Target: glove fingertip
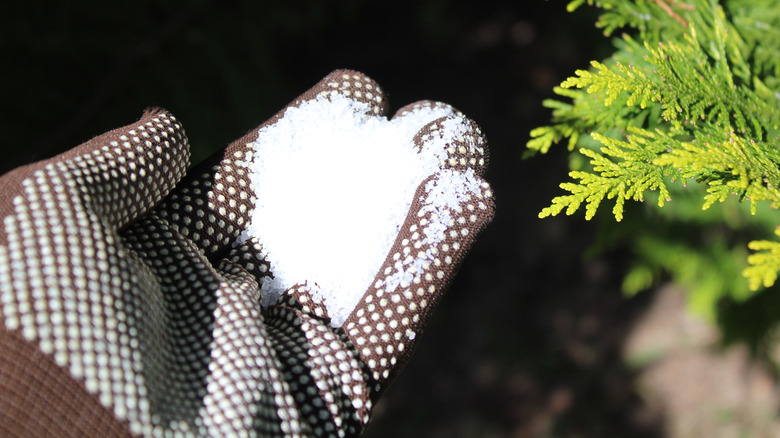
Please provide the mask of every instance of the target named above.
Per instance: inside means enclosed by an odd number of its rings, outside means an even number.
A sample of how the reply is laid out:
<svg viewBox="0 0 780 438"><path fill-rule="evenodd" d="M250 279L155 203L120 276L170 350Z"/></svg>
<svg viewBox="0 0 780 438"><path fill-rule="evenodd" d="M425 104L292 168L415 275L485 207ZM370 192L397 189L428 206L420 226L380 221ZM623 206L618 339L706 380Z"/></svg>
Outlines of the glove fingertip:
<svg viewBox="0 0 780 438"><path fill-rule="evenodd" d="M361 104L367 116L386 116L388 109L388 101L380 85L368 76L356 70L340 69L334 71L329 74L296 101L296 106L301 102L317 98L319 96L333 96L338 95L346 97Z"/></svg>
<svg viewBox="0 0 780 438"><path fill-rule="evenodd" d="M463 113L454 107L446 103L432 100L421 100L404 106L397 110L392 118L395 119L414 115L423 112L432 114L431 119L449 116L463 116Z"/></svg>
<svg viewBox="0 0 780 438"><path fill-rule="evenodd" d="M473 121L461 115L453 115L439 118L430 122L421 128L415 136L413 140L416 150L421 151L429 147L442 148L445 156L441 158L440 167L444 169L453 169L459 171L473 170L475 174L482 175L487 167L489 156L486 139L480 127ZM443 147L432 146L438 142L444 142Z"/></svg>

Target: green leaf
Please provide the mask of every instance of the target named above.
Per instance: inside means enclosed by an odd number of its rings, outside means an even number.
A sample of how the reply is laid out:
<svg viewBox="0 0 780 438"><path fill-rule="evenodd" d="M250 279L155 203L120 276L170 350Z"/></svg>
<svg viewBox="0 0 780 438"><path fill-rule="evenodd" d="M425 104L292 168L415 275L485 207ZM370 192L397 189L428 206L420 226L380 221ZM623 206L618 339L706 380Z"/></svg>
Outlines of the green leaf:
<svg viewBox="0 0 780 438"><path fill-rule="evenodd" d="M749 285L751 290L757 290L762 286L767 288L773 286L777 279L780 268L780 242L764 240L751 241L748 245L748 248L756 252L748 256L747 261L751 265L743 270L743 275L748 279ZM780 236L780 228L775 230L775 234Z"/></svg>
<svg viewBox="0 0 780 438"><path fill-rule="evenodd" d="M579 181L561 184L562 188L571 194L554 198L550 206L542 210L540 217L554 216L565 210L566 214L570 215L577 211L581 205L585 203L585 218L589 220L593 217L604 199L616 199L612 212L617 221L622 221L625 200L643 201L645 192L659 190L660 194L658 204L661 208L671 197L664 178L665 166L657 166L652 162L660 149L654 142L659 136L650 132L635 128L630 128L631 135L628 142L616 140L593 132L592 137L604 146L599 151L583 148L578 152L590 159L591 171L573 171L569 174L571 178Z"/></svg>

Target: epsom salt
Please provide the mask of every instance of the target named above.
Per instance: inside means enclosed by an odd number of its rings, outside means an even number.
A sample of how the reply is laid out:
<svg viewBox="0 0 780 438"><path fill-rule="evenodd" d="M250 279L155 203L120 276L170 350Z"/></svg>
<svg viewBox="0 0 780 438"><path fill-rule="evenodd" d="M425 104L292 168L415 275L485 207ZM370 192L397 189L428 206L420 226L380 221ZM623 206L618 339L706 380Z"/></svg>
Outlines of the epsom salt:
<svg viewBox="0 0 780 438"><path fill-rule="evenodd" d="M327 309L334 327L340 326L361 298L385 259L409 210L416 189L430 174L440 175L425 186L430 202L423 207L439 213L434 215L439 223L429 225L428 243L440 242L450 221L449 212L465 196L476 191L477 183L472 172L442 171L441 164L446 157L445 145L455 136L462 135L466 128L463 118L444 107L422 108L391 120L369 116L369 106L338 95L323 95L286 110L283 117L273 124L260 129L256 140L248 146L253 150L252 160L244 164L250 168L251 180L257 198L250 225L239 240L256 237L265 251L273 276L265 280L261 288L263 306L273 304L284 291L297 284L305 284ZM433 136L420 151L415 150L413 140L416 133L427 123L444 116L450 116L444 123L444 138ZM389 283L399 283L413 271L404 270L393 275ZM395 289L398 284L387 284L388 288Z"/></svg>

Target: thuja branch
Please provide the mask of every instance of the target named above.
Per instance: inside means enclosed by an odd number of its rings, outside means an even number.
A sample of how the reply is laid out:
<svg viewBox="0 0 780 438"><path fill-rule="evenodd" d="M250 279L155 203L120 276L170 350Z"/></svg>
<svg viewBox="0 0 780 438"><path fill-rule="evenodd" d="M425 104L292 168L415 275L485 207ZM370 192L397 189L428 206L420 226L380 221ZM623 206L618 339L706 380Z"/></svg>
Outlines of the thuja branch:
<svg viewBox="0 0 780 438"><path fill-rule="evenodd" d="M539 217L574 213L583 206L587 220L593 217L604 200L614 200L613 215L621 221L626 200L644 201L647 191L657 191L659 208L671 199L669 184L676 179L697 181L706 187L700 206L705 210L732 197L749 203L753 215L762 201L774 209L780 208L780 75L780 12L771 1L732 0L727 11L716 0L663 1L602 0L597 4L605 10L598 23L607 35L620 28L635 28L635 34L616 39L616 52L608 60L591 62L590 69L579 70L554 90L565 100L547 100L544 105L553 109L552 124L534 129L528 144L529 154L547 152L552 145L567 139L569 148L587 157L590 169L572 169L570 181L560 185L568 194L554 198ZM743 271L753 289L775 283L780 265L780 243L754 241L748 247L755 252L747 259L751 266ZM576 0L568 4L571 11L586 1ZM600 147L583 140L591 136Z"/></svg>
<svg viewBox="0 0 780 438"><path fill-rule="evenodd" d="M682 3L674 2L675 1L666 2L662 0L654 0L664 11L677 21L684 26L688 25L687 21L681 17L678 13L673 10L672 7L676 7L688 10L692 10L695 8L693 6Z"/></svg>
<svg viewBox="0 0 780 438"><path fill-rule="evenodd" d="M540 218L557 215L565 209L567 215L572 215L584 202L586 211L586 219L591 219L604 199L616 199L612 211L617 221L622 220L625 200L643 201L646 191L659 190L658 206L663 207L665 203L671 200L664 176L670 172L670 167L656 165L654 161L662 150L666 150L666 144L675 141L661 132L655 133L634 128L628 142L621 141L605 137L597 133L591 135L604 145L599 152L584 148L579 151L589 157L593 172L573 171L569 175L578 182L561 184L561 188L572 194L554 198L551 205L539 213Z"/></svg>

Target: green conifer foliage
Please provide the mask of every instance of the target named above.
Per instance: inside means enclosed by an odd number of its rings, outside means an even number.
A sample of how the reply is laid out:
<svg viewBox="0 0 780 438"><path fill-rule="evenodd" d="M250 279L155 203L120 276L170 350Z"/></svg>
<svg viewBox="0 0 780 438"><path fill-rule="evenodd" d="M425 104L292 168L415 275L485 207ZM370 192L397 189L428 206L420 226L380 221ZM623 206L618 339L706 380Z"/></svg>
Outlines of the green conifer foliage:
<svg viewBox="0 0 780 438"><path fill-rule="evenodd" d="M690 306L703 315L718 319L718 305L724 298L736 302L747 300L775 284L780 266L780 243L770 234L780 223L780 41L780 5L774 0L572 0L567 6L571 12L586 3L603 9L597 26L614 39L615 52L606 60L592 62L588 70L579 70L553 90L561 97L543 102L552 110L551 124L532 130L526 155L548 152L552 145L565 141L572 153L570 180L560 185L566 193L555 198L538 216L570 215L583 208L587 219L593 218L604 204L609 204L616 221L630 221L630 227L617 224L607 229L599 245L629 239L637 260L625 279L624 290L633 293L649 286L665 272L691 290ZM634 208L628 204L648 199Z"/></svg>

